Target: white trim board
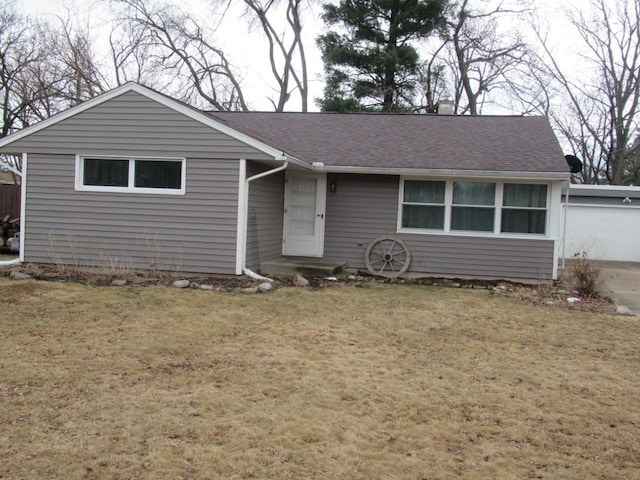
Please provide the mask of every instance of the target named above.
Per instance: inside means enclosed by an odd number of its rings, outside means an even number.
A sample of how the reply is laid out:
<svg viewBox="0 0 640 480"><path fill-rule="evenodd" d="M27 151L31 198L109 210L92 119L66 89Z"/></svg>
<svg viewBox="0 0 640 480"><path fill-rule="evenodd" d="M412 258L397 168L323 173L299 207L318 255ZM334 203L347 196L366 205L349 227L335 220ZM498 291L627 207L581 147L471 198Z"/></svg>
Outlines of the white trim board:
<svg viewBox="0 0 640 480"><path fill-rule="evenodd" d="M28 171L28 154L24 152L22 156L21 191L20 231L19 254L20 263L25 261L25 234L27 217L26 212L27 173Z"/></svg>

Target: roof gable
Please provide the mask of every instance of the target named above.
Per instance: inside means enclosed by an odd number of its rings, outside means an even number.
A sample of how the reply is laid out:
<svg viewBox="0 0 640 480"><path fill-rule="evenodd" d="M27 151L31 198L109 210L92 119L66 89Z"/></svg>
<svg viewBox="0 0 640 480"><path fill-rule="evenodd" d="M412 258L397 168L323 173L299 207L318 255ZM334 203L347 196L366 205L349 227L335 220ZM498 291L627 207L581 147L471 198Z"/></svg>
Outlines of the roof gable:
<svg viewBox="0 0 640 480"><path fill-rule="evenodd" d="M47 119L25 128L0 140L0 149L61 122L118 97L134 92L143 96L218 131L244 143L278 160L284 160L284 153L260 141L232 128L225 124L220 122L208 115L183 103L136 83L130 82L70 108Z"/></svg>

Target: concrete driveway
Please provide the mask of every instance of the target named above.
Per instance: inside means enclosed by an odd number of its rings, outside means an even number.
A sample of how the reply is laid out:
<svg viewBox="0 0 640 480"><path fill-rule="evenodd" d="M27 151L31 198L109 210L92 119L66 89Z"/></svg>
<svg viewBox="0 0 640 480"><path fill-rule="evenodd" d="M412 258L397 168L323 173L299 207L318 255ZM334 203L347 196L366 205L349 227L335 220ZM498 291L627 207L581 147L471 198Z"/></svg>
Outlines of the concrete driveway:
<svg viewBox="0 0 640 480"><path fill-rule="evenodd" d="M606 283L606 288L612 292L612 297L616 300L619 305L624 305L630 308L635 314L640 316L640 264L636 263L609 263L602 266L602 277Z"/></svg>

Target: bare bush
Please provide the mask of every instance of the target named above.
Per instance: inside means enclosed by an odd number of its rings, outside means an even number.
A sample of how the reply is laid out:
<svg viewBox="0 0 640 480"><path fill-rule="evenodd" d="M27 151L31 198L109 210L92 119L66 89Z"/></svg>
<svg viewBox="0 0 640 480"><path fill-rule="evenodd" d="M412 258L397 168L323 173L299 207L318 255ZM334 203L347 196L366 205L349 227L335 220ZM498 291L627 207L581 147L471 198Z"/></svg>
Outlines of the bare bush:
<svg viewBox="0 0 640 480"><path fill-rule="evenodd" d="M575 261L569 269L571 285L577 292L580 297L589 298L598 298L603 295L604 281L601 268L588 258L587 253L583 251L574 255Z"/></svg>

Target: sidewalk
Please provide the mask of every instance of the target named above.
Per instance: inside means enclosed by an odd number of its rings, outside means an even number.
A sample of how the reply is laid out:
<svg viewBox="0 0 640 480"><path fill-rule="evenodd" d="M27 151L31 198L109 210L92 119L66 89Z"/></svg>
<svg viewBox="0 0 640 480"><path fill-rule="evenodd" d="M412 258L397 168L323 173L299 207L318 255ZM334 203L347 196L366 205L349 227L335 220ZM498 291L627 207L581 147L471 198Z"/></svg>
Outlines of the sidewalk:
<svg viewBox="0 0 640 480"><path fill-rule="evenodd" d="M638 315L640 316L640 264L626 264L622 263L616 264L610 263L602 266L602 277L606 283L606 288L612 292L612 297L616 300L619 305L624 305L628 307Z"/></svg>

